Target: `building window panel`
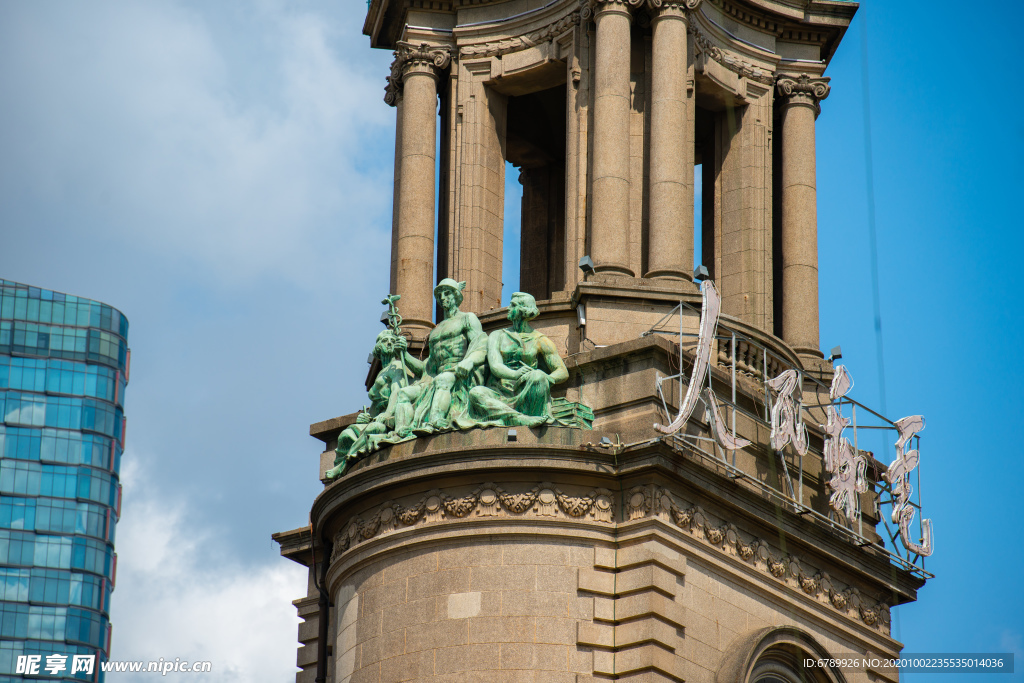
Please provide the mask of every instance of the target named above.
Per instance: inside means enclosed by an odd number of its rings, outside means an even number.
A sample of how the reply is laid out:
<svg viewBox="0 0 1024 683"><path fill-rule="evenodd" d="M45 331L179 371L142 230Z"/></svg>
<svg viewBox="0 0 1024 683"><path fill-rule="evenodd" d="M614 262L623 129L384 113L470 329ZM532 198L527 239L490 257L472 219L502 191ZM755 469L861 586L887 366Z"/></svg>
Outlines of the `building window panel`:
<svg viewBox="0 0 1024 683"><path fill-rule="evenodd" d="M6 603L0 603L0 636L8 638L26 638L28 635L29 605Z"/></svg>
<svg viewBox="0 0 1024 683"><path fill-rule="evenodd" d="M16 498L8 497L0 502L0 528L19 530L35 530L36 518L36 499L28 498Z"/></svg>
<svg viewBox="0 0 1024 683"><path fill-rule="evenodd" d="M25 602L29 601L30 570L26 569L21 569L0 567L0 601Z"/></svg>

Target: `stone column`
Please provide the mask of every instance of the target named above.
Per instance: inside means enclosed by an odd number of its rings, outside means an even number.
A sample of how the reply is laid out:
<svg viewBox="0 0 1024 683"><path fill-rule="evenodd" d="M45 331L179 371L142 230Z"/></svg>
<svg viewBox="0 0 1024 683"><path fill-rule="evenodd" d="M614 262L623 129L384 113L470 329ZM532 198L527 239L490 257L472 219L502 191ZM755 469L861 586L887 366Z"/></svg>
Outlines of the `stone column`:
<svg viewBox="0 0 1024 683"><path fill-rule="evenodd" d="M629 208L630 170L629 166L630 66L630 33L631 15L627 3L620 0L598 0L595 17L596 25L596 40L592 195L591 254L597 271L634 275L629 266Z"/></svg>
<svg viewBox="0 0 1024 683"><path fill-rule="evenodd" d="M399 233L398 227L399 213L399 203L401 179L402 104L402 98L400 65L397 59L392 64L391 73L387 78L387 83L384 100L386 104L396 108L396 135L394 165L394 180L393 203L390 270L389 293L397 292L397 266L398 250L397 246Z"/></svg>
<svg viewBox="0 0 1024 683"><path fill-rule="evenodd" d="M693 260L693 143L693 116L688 116L687 85L688 68L687 21L686 8L694 8L701 0L652 0L652 91L651 100L649 233L646 277L690 279Z"/></svg>
<svg viewBox="0 0 1024 683"><path fill-rule="evenodd" d="M780 111L781 192L782 326L783 339L799 353L821 357L819 335L816 197L815 120L820 110L818 102L829 95L828 78L779 74L776 82Z"/></svg>
<svg viewBox="0 0 1024 683"><path fill-rule="evenodd" d="M397 127L396 154L398 165L396 237L392 238L395 252L392 260L394 292L402 296L400 305L405 327L415 337L423 337L432 326L434 270L435 172L437 85L440 75L450 62L450 56L446 48L400 43L386 100L391 96L391 83L396 75L400 79L401 91L400 121Z"/></svg>

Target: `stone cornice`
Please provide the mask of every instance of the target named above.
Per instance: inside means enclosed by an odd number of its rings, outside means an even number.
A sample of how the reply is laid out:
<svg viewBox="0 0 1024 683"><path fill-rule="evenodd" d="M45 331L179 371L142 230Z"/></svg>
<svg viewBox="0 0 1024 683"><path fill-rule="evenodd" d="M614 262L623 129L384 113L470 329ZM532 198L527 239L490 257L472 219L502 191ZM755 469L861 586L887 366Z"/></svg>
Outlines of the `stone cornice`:
<svg viewBox="0 0 1024 683"><path fill-rule="evenodd" d="M689 26L689 32L694 38L697 52L705 55L725 68L741 76L766 85L771 85L776 82L774 76L754 64L740 59L733 54L724 50L718 46L701 30L696 21L692 21Z"/></svg>
<svg viewBox="0 0 1024 683"><path fill-rule="evenodd" d="M521 36L514 36L500 40L468 45L459 48L459 56L472 58L498 56L528 48L555 38L573 26L579 24L581 11L577 10L554 21L543 27Z"/></svg>
<svg viewBox="0 0 1024 683"><path fill-rule="evenodd" d="M402 80L411 70L429 74L437 78L447 69L451 62L451 49L447 46L440 46L424 43L416 44L405 42L399 42L394 53L394 58L387 81L384 100L389 106L395 106L401 95Z"/></svg>

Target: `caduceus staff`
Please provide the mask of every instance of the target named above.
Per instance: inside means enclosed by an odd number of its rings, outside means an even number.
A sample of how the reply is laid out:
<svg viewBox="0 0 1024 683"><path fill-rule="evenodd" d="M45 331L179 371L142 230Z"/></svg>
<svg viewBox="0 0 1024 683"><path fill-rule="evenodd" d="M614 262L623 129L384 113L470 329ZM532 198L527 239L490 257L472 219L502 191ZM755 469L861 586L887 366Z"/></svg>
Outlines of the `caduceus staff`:
<svg viewBox="0 0 1024 683"><path fill-rule="evenodd" d="M402 336L401 329L402 318L398 311L397 303L402 296L398 294L389 294L381 303L388 306L388 325L393 334L397 337ZM398 358L402 366L401 384L403 387L408 385L408 372L404 358L404 352L400 350L398 353Z"/></svg>
<svg viewBox="0 0 1024 683"><path fill-rule="evenodd" d="M401 331L402 318L398 310L397 303L402 296L398 294L390 294L380 302L387 306L388 328L396 338L402 336ZM364 430L352 445L351 452L357 453L369 444L369 436L368 431ZM402 369L399 386L404 387L408 385L408 370L404 358L404 350L398 350L398 356ZM396 351L392 345L391 351L393 360Z"/></svg>

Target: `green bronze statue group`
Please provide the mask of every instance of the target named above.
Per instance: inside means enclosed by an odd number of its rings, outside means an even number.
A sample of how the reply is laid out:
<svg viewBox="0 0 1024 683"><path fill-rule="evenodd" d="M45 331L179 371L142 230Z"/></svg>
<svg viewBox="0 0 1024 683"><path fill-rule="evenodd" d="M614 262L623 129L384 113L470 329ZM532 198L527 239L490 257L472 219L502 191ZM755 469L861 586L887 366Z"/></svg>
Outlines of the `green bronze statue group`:
<svg viewBox="0 0 1024 683"><path fill-rule="evenodd" d="M426 359L417 359L408 352L408 342L401 333L396 294L381 302L388 305L388 328L379 334L372 353L383 366L369 391L371 406L358 414L355 423L344 429L339 436L334 467L325 473L326 481L341 477L353 462L386 444L399 443L425 434L490 426L518 426L535 427L547 424L586 426L589 410L582 406L583 420L563 412L556 417L552 411L551 386L567 381L569 374L553 342L528 324L540 314L533 296L522 292L513 293L507 313L512 327L485 334L476 315L460 310L466 283L443 278L433 292L445 316L428 335Z"/></svg>

